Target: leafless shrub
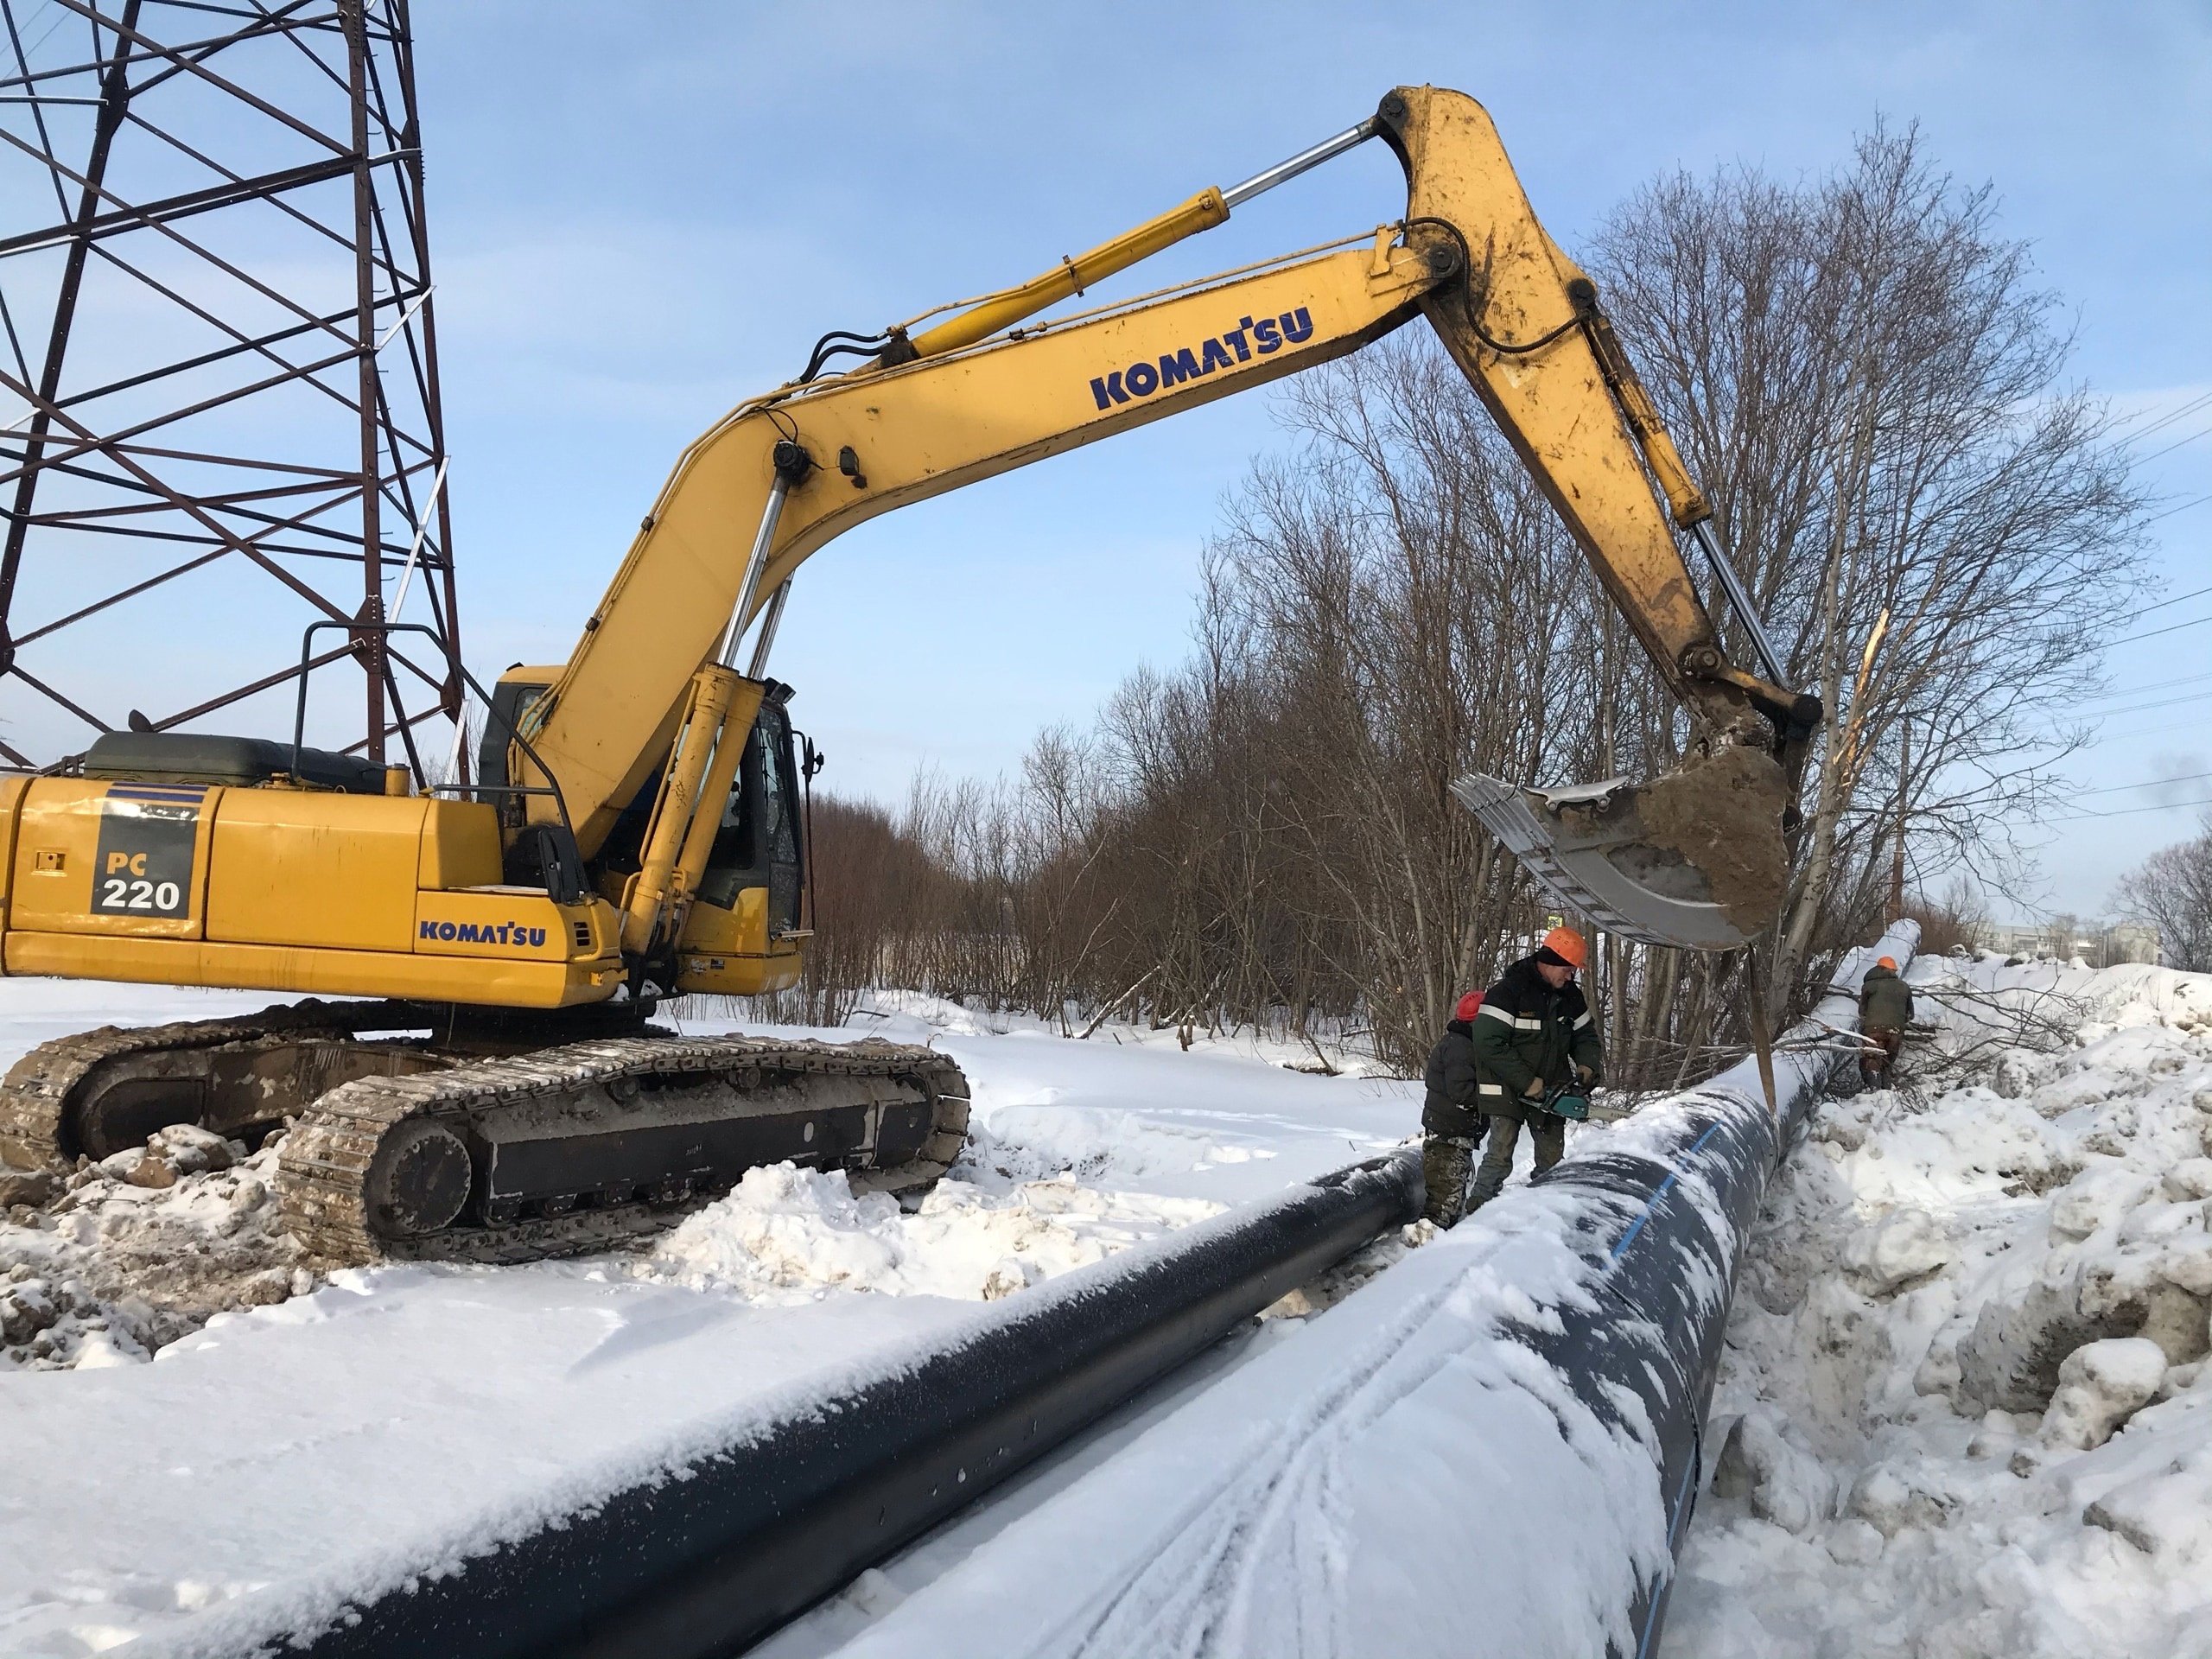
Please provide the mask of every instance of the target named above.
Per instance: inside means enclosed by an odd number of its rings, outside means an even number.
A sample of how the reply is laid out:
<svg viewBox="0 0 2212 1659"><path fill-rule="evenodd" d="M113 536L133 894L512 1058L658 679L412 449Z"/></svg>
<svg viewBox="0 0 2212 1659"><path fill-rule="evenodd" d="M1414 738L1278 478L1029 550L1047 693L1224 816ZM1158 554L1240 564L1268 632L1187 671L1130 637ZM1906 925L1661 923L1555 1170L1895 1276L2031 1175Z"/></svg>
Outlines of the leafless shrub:
<svg viewBox="0 0 2212 1659"><path fill-rule="evenodd" d="M2158 850L2120 881L2113 896L2114 909L2158 929L2161 953L2168 965L2191 971L2212 971L2212 819L2208 819L2197 837Z"/></svg>
<svg viewBox="0 0 2212 1659"><path fill-rule="evenodd" d="M1956 951L1972 952L1986 944L1989 937L1987 912L1970 883L1961 877L1955 879L1940 898L1920 893L1907 894L1902 914L1917 923L1920 930L1918 950L1923 955L1948 956Z"/></svg>

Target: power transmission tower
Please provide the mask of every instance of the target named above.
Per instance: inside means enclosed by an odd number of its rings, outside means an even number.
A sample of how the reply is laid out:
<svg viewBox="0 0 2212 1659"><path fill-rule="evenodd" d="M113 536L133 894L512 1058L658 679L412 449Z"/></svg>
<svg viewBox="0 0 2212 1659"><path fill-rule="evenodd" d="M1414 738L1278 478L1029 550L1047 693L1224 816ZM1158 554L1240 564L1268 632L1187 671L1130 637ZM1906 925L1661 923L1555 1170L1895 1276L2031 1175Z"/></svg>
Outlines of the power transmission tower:
<svg viewBox="0 0 2212 1659"><path fill-rule="evenodd" d="M67 765L102 731L185 728L289 736L308 623L335 624L312 638L315 740L378 760L405 758L424 784L446 769L446 748L418 728L461 714L460 653L420 143L407 0L0 0L0 755L18 766ZM432 635L385 632L394 620L428 625Z"/></svg>

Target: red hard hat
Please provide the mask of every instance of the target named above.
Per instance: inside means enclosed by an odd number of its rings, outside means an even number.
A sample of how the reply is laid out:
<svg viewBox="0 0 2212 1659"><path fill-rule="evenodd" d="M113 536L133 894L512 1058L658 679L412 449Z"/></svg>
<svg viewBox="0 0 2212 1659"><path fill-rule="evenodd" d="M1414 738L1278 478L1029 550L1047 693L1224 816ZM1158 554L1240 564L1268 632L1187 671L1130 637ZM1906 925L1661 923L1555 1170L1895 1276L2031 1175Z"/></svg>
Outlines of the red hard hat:
<svg viewBox="0 0 2212 1659"><path fill-rule="evenodd" d="M1877 966L1889 969L1893 972L1897 970L1898 964L1893 957L1885 955L1878 958Z"/></svg>
<svg viewBox="0 0 2212 1659"><path fill-rule="evenodd" d="M1459 999L1455 1007L1453 1017L1458 1021L1471 1022L1481 1007L1484 995L1479 991L1468 991Z"/></svg>
<svg viewBox="0 0 2212 1659"><path fill-rule="evenodd" d="M1562 926L1549 929L1541 942L1542 948L1548 950L1575 969L1579 969L1586 965L1588 952L1586 942L1579 931Z"/></svg>

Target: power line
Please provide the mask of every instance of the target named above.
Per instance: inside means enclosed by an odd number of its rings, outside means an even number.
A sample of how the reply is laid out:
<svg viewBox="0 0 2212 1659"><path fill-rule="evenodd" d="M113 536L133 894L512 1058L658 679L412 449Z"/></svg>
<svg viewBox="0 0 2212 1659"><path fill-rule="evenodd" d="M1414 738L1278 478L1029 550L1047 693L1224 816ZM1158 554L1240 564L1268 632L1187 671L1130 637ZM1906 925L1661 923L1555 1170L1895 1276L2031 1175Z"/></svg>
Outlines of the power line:
<svg viewBox="0 0 2212 1659"><path fill-rule="evenodd" d="M2123 785L2105 786L2097 789L2075 791L2076 798L2134 790L2155 788L2186 781L2197 781L2212 777L2212 772L2187 774Z"/></svg>
<svg viewBox="0 0 2212 1659"><path fill-rule="evenodd" d="M2170 411L2131 436L2126 442L2136 442L2193 413L2212 402L2212 392L2207 392Z"/></svg>
<svg viewBox="0 0 2212 1659"><path fill-rule="evenodd" d="M2147 455L2135 457L2136 464L2142 464L2158 458L2208 435L2212 433L2212 426L2207 426L2158 449Z"/></svg>
<svg viewBox="0 0 2212 1659"><path fill-rule="evenodd" d="M2182 630L2212 623L2212 615L2126 637L2112 643L2116 645L2133 643Z"/></svg>
<svg viewBox="0 0 2212 1659"><path fill-rule="evenodd" d="M2118 621L2127 621L2160 609L2212 593L2212 585L2142 607L2119 618Z"/></svg>
<svg viewBox="0 0 2212 1659"><path fill-rule="evenodd" d="M2136 687L2120 689L2084 699L2088 702L2112 702L2184 685L2196 684L2212 679L2212 672L2178 677Z"/></svg>
<svg viewBox="0 0 2212 1659"><path fill-rule="evenodd" d="M2196 800L2101 811L2074 814L2057 821L2062 823L2118 816L2127 816L2150 811L2180 810L2198 806L2212 805L2212 796Z"/></svg>
<svg viewBox="0 0 2212 1659"><path fill-rule="evenodd" d="M2199 692L2110 709L2078 717L2088 721L2101 721L2123 715L2201 702L2212 698L2212 692Z"/></svg>
<svg viewBox="0 0 2212 1659"><path fill-rule="evenodd" d="M2145 525L2204 504L2208 501L2212 501L2212 493L2209 493L2178 505L2162 512L2139 521L2140 524Z"/></svg>

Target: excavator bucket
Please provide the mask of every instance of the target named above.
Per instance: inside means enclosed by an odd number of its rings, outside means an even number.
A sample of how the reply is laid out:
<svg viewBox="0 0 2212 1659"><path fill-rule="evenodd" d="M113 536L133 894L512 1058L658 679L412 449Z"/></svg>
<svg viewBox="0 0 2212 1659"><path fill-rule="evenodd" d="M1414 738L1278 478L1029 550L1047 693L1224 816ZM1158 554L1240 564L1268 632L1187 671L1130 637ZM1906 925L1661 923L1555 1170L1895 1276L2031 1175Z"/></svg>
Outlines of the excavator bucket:
<svg viewBox="0 0 2212 1659"><path fill-rule="evenodd" d="M1643 786L1622 779L1554 791L1520 788L1478 772L1457 780L1452 791L1522 862L1548 897L1607 931L1644 943L1708 950L1741 947L1770 925L1779 912L1788 873L1782 821L1790 797L1779 764L1757 749L1729 745Z"/></svg>

